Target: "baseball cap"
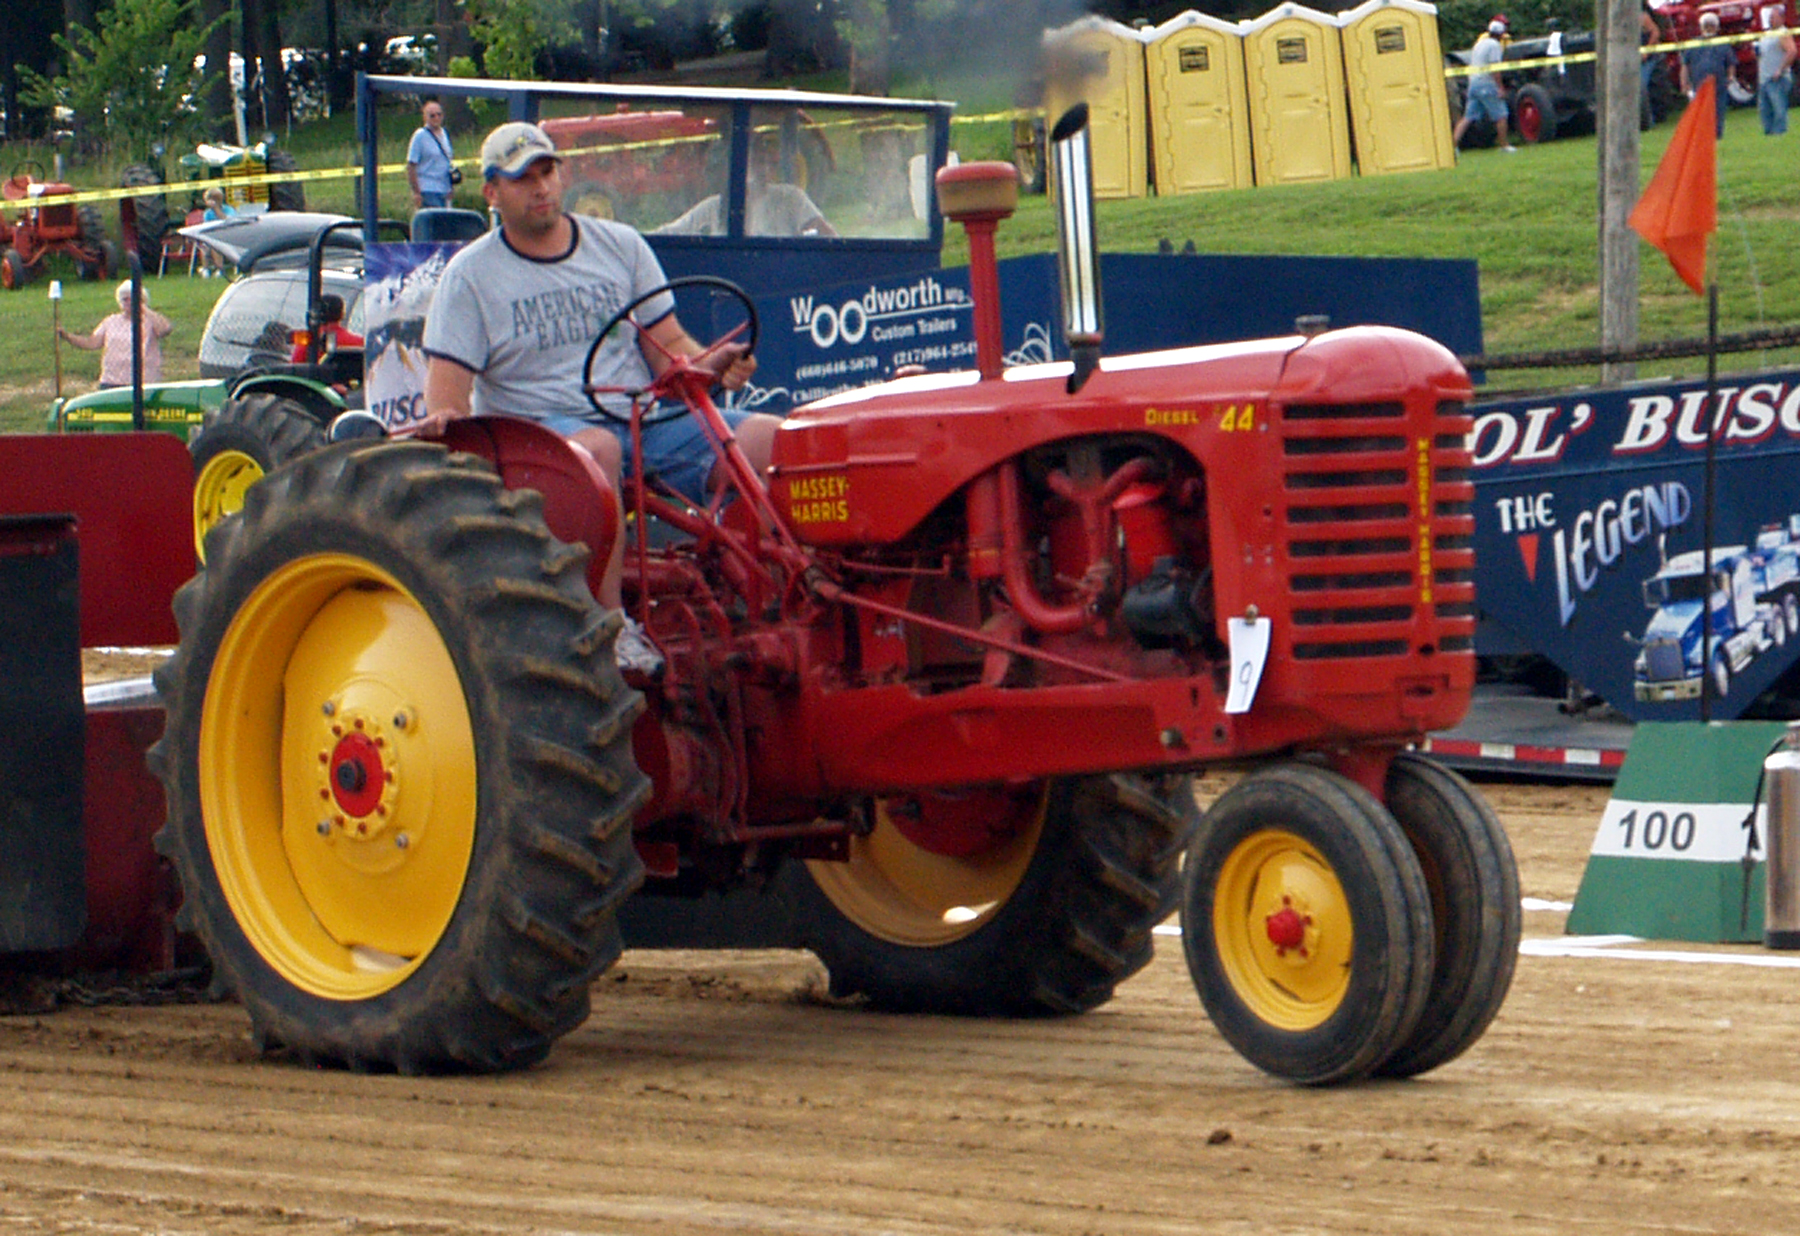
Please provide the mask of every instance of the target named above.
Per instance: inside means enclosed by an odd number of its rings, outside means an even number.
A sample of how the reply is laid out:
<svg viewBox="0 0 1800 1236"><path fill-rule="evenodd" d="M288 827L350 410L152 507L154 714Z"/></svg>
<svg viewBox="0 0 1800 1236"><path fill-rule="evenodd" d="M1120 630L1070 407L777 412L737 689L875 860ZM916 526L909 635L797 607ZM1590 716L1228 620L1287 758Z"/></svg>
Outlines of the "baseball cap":
<svg viewBox="0 0 1800 1236"><path fill-rule="evenodd" d="M1506 32L1508 24L1504 15L1496 15L1490 22L1488 28L1489 32L1493 34L1501 34Z"/></svg>
<svg viewBox="0 0 1800 1236"><path fill-rule="evenodd" d="M484 178L499 176L515 180L536 160L547 157L560 161L562 157L547 134L535 124L514 121L499 125L484 141L480 154Z"/></svg>

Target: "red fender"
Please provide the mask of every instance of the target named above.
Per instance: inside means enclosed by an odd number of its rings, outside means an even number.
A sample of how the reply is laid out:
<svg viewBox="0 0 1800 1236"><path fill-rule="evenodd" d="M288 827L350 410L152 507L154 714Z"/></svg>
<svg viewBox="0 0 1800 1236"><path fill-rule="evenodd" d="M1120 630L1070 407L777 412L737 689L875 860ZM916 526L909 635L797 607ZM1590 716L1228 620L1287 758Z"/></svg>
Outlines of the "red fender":
<svg viewBox="0 0 1800 1236"><path fill-rule="evenodd" d="M584 543L591 552L586 576L591 590L597 594L614 538L619 535L620 511L618 499L602 470L586 451L536 422L508 416L485 416L451 420L441 440L448 448L488 459L509 489L531 489L542 495L545 521L559 541Z"/></svg>

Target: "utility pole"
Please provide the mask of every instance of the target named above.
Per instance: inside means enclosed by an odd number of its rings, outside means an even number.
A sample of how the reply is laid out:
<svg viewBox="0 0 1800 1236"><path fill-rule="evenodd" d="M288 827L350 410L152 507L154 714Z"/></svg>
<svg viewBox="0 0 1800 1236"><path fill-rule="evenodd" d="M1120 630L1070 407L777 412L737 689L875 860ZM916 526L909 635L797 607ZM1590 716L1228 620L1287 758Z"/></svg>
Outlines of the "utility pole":
<svg viewBox="0 0 1800 1236"><path fill-rule="evenodd" d="M1599 250L1599 287L1602 349L1629 348L1638 343L1639 247L1626 221L1639 193L1640 0L1598 0L1600 21L1596 41L1599 100L1597 123ZM1602 382L1625 382L1635 377L1635 364L1624 363L1602 366Z"/></svg>

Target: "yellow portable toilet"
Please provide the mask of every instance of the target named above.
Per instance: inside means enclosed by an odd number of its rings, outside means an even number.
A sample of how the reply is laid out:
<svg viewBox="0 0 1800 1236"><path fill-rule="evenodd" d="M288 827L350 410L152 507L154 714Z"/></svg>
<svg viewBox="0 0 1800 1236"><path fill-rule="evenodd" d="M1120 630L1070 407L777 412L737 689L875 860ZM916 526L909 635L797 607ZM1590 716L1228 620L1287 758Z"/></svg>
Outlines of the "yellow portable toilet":
<svg viewBox="0 0 1800 1236"><path fill-rule="evenodd" d="M1356 162L1362 175L1451 168L1456 164L1435 5L1419 0L1367 0L1339 16Z"/></svg>
<svg viewBox="0 0 1800 1236"><path fill-rule="evenodd" d="M1145 39L1148 114L1155 187L1159 196L1252 186L1253 182L1250 127L1241 32L1236 25L1190 9L1147 32Z"/></svg>
<svg viewBox="0 0 1800 1236"><path fill-rule="evenodd" d="M1352 168L1340 35L1335 17L1296 3L1285 3L1262 16L1242 23L1256 184L1261 185L1320 181L1348 177Z"/></svg>
<svg viewBox="0 0 1800 1236"><path fill-rule="evenodd" d="M1098 198L1143 197L1148 191L1148 137L1145 101L1144 44L1137 30L1114 21L1090 15L1044 35L1046 121L1051 126L1067 108L1085 100L1089 108L1094 195Z"/></svg>

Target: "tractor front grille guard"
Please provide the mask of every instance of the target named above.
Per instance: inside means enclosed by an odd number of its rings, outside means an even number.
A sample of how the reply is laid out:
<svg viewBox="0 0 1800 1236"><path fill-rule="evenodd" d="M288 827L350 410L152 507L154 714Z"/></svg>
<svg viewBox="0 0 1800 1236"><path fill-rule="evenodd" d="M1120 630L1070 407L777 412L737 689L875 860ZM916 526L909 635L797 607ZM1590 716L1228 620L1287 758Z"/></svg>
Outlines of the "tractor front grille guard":
<svg viewBox="0 0 1800 1236"><path fill-rule="evenodd" d="M1473 648L1475 618L1473 572L1473 492L1467 443L1471 422L1465 404L1441 401L1428 418L1410 416L1404 403L1290 405L1281 410L1283 510L1282 544L1293 603L1292 657L1302 662L1406 655L1411 652L1469 653Z"/></svg>

